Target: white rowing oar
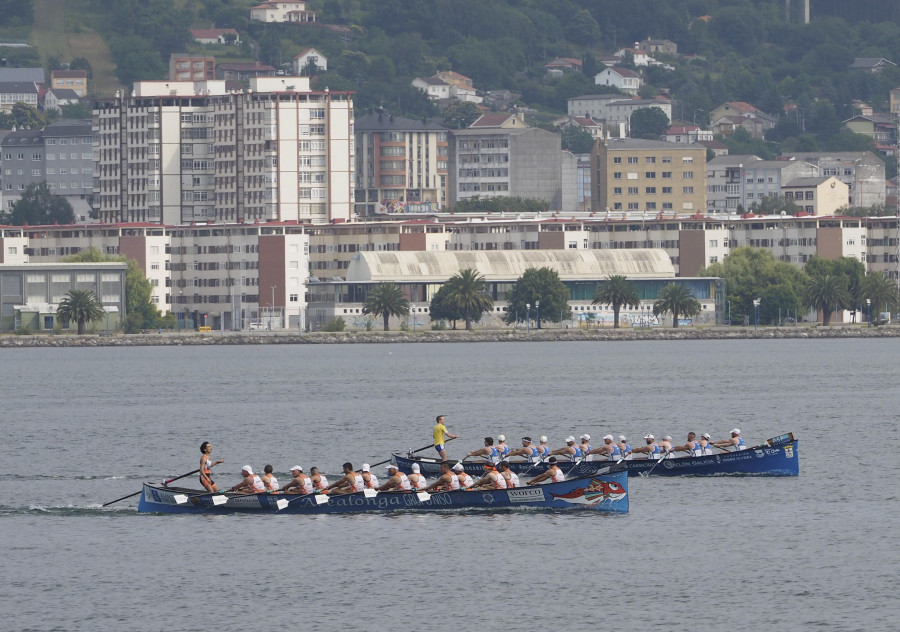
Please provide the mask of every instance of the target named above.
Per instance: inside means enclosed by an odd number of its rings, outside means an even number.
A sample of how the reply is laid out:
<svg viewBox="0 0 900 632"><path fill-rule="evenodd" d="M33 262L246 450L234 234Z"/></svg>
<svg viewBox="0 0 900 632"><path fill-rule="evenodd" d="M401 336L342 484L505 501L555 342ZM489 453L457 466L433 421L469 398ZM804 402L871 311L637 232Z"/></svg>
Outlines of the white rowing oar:
<svg viewBox="0 0 900 632"><path fill-rule="evenodd" d="M667 456L671 451L666 450L661 458L653 466L649 471L639 473L644 477L648 477L655 469Z"/></svg>
<svg viewBox="0 0 900 632"><path fill-rule="evenodd" d="M165 486L172 482L186 477L196 473L201 472L199 468L187 473L170 479L164 480L162 484ZM103 504L102 507L105 507L110 505L132 497L139 494L144 490L140 490L140 491L130 494L109 502Z"/></svg>

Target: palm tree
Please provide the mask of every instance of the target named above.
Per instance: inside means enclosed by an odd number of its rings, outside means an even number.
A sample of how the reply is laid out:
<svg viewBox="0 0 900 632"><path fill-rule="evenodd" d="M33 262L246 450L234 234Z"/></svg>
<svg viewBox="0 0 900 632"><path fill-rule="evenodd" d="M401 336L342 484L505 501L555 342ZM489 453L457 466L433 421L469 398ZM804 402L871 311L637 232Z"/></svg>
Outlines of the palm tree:
<svg viewBox="0 0 900 632"><path fill-rule="evenodd" d="M484 312L493 308L493 299L486 294L487 290L483 276L471 267L462 270L447 281L448 292L445 300L449 301L463 316L467 330L471 330L472 321Z"/></svg>
<svg viewBox="0 0 900 632"><path fill-rule="evenodd" d="M66 324L73 322L77 322L77 334L82 336L85 332L85 323L100 320L106 313L103 306L91 290L70 290L60 302L56 312L57 318Z"/></svg>
<svg viewBox="0 0 900 632"><path fill-rule="evenodd" d="M677 328L679 316L693 317L701 311L701 306L699 302L693 295L690 289L685 286L672 283L667 285L661 289L653 306L653 313L658 316L661 314L672 313L673 317L673 328Z"/></svg>
<svg viewBox="0 0 900 632"><path fill-rule="evenodd" d="M379 314L383 317L384 331L389 331L389 317L394 316L404 316L409 314L409 302L398 285L392 282L382 282L373 287L369 292L364 302L363 309L363 314Z"/></svg>
<svg viewBox="0 0 900 632"><path fill-rule="evenodd" d="M609 275L605 281L597 286L592 301L593 305L611 305L614 313L614 328L619 328L619 320L620 310L623 305L629 308L638 308L640 304L640 299L634 286L624 275Z"/></svg>
<svg viewBox="0 0 900 632"><path fill-rule="evenodd" d="M873 274L865 277L860 286L860 304L866 299L871 300L875 307L875 313L877 314L883 311L894 311L900 303L900 295L894 282L882 275L877 274Z"/></svg>
<svg viewBox="0 0 900 632"><path fill-rule="evenodd" d="M810 307L823 312L823 325L829 326L832 311L849 303L851 299L847 286L847 277L824 274L812 276L806 284L803 294L803 299Z"/></svg>

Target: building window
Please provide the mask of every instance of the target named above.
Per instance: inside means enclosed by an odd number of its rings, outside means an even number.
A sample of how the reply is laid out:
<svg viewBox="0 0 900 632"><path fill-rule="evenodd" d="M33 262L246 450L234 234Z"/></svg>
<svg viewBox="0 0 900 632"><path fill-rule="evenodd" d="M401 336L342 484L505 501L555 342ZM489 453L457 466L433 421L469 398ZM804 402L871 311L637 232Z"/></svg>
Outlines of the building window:
<svg viewBox="0 0 900 632"><path fill-rule="evenodd" d="M683 187L683 194L693 194L695 189L691 186L685 186L687 187Z"/></svg>
<svg viewBox="0 0 900 632"><path fill-rule="evenodd" d="M682 175L683 179L693 179L694 175L693 171L684 171Z"/></svg>
<svg viewBox="0 0 900 632"><path fill-rule="evenodd" d="M622 193L622 188L620 187L614 187L613 190L613 194L616 195L621 195Z"/></svg>
<svg viewBox="0 0 900 632"><path fill-rule="evenodd" d="M672 187L662 187L662 194L672 194Z"/></svg>
<svg viewBox="0 0 900 632"><path fill-rule="evenodd" d="M655 164L656 162L656 157L652 156L648 156L646 157L645 158L645 164Z"/></svg>
<svg viewBox="0 0 900 632"><path fill-rule="evenodd" d="M656 187L646 187L645 192L647 194L651 194L655 195L656 193Z"/></svg>
<svg viewBox="0 0 900 632"><path fill-rule="evenodd" d="M718 247L718 240L709 240L709 246L712 248Z"/></svg>
<svg viewBox="0 0 900 632"><path fill-rule="evenodd" d="M628 187L628 194L631 195L637 195L638 193L638 187Z"/></svg>
<svg viewBox="0 0 900 632"><path fill-rule="evenodd" d="M655 179L656 177L656 172L645 172L645 178L648 179Z"/></svg>
<svg viewBox="0 0 900 632"><path fill-rule="evenodd" d="M628 210L630 211L634 211L639 210L639 204L636 202L632 202L628 203Z"/></svg>
<svg viewBox="0 0 900 632"><path fill-rule="evenodd" d="M622 177L622 172L614 172L613 175L613 179L621 179Z"/></svg>
<svg viewBox="0 0 900 632"><path fill-rule="evenodd" d="M813 200L814 198L814 192L812 191L806 191L805 194L805 199L808 200Z"/></svg>
<svg viewBox="0 0 900 632"><path fill-rule="evenodd" d="M662 174L661 174L663 179L671 179L672 177L672 172L662 172Z"/></svg>
<svg viewBox="0 0 900 632"><path fill-rule="evenodd" d="M289 297L289 302L298 302L298 294L290 294Z"/></svg>
<svg viewBox="0 0 900 632"><path fill-rule="evenodd" d="M693 157L687 156L686 156L682 158L682 163L684 164L688 164L693 163Z"/></svg>
<svg viewBox="0 0 900 632"><path fill-rule="evenodd" d="M613 157L613 164L621 164L622 162L622 158L619 156L615 157Z"/></svg>
<svg viewBox="0 0 900 632"><path fill-rule="evenodd" d="M638 157L636 156L632 156L627 158L627 163L630 164L638 164Z"/></svg>

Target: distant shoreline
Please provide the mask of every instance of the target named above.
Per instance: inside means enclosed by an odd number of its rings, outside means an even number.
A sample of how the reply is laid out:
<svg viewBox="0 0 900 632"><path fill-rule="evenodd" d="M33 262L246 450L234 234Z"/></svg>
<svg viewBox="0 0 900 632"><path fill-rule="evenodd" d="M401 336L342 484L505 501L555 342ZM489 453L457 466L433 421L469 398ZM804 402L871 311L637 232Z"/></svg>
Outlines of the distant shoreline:
<svg viewBox="0 0 900 632"><path fill-rule="evenodd" d="M888 338L900 337L900 326L887 326L868 328L858 325L834 325L836 326L762 327L757 330L751 327L670 328L634 329L605 329L479 330L454 330L409 332L403 331L381 332L317 332L300 334L296 332L211 333L185 332L180 333L116 334L109 336L93 334L84 336L39 334L33 335L0 335L0 348L43 347L105 347L150 346L301 344L373 344L475 342L543 342L566 341L604 342L662 340L734 340L779 339Z"/></svg>

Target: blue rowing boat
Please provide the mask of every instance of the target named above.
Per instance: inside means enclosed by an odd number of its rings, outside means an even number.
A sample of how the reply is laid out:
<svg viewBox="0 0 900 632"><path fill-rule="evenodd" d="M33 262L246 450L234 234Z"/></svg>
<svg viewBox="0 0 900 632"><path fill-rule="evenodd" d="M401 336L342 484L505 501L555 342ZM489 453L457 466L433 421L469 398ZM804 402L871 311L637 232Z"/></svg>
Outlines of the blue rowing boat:
<svg viewBox="0 0 900 632"><path fill-rule="evenodd" d="M765 444L734 452L722 452L714 455L673 457L661 460L637 459L614 463L606 460L559 462L558 467L568 476L584 477L593 475L608 468L626 470L630 473L655 476L679 476L688 475L703 476L726 475L775 476L799 476L798 442L790 432L768 440ZM441 463L435 459L414 457L394 454L391 459L403 473L411 473L413 463L419 464L420 472L427 477L439 476ZM510 461L510 470L520 475L525 473L533 477L547 470L546 463L533 464L523 461ZM484 472L483 461L462 461L465 472L471 474L480 474Z"/></svg>
<svg viewBox="0 0 900 632"><path fill-rule="evenodd" d="M468 510L491 511L516 509L585 510L614 513L627 513L629 506L626 471L607 473L555 483L503 490L449 491L432 493L420 492L377 492L370 490L350 494L331 496L322 494L292 495L264 493L252 494L212 493L148 483L143 484L138 511L144 513L220 514L237 513L301 514L311 515L341 513Z"/></svg>

